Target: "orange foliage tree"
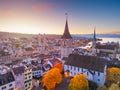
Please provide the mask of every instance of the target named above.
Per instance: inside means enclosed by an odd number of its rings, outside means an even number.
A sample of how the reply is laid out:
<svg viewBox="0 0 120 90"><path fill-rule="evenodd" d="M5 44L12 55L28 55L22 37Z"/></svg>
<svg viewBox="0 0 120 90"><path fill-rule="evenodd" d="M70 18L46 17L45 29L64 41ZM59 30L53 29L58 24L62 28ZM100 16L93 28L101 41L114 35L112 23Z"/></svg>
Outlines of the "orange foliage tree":
<svg viewBox="0 0 120 90"><path fill-rule="evenodd" d="M111 83L116 83L120 82L120 68L116 68L114 67L112 68L108 68L107 71L107 77L106 78L108 86L109 85L113 84Z"/></svg>
<svg viewBox="0 0 120 90"><path fill-rule="evenodd" d="M83 74L78 74L80 75L75 75L73 79L71 79L69 86L68 85L69 90L88 90L88 80L87 80L85 75Z"/></svg>
<svg viewBox="0 0 120 90"><path fill-rule="evenodd" d="M57 61L54 65L53 68L58 68L60 71L61 73L63 70L63 66L61 62Z"/></svg>
<svg viewBox="0 0 120 90"><path fill-rule="evenodd" d="M54 90L54 89L56 85L56 84L60 84L62 80L62 76L59 70L60 69L54 68L50 70L43 76L43 78L42 83L43 81L43 87L44 85L47 89L48 90Z"/></svg>

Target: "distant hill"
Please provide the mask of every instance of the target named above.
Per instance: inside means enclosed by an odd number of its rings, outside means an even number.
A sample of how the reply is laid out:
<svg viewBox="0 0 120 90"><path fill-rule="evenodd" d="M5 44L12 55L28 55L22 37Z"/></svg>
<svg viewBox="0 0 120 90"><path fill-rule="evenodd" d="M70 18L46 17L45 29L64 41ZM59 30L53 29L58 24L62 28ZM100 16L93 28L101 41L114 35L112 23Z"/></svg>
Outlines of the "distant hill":
<svg viewBox="0 0 120 90"><path fill-rule="evenodd" d="M39 34L26 34L16 33L4 32L0 32L0 38L4 38L17 37L19 38L24 37L32 37L37 35ZM120 38L120 34L97 34L96 37L99 38ZM72 34L72 37L82 37L89 38L93 38L93 34ZM61 35L53 34L46 34L47 37L52 38L61 38Z"/></svg>
<svg viewBox="0 0 120 90"><path fill-rule="evenodd" d="M101 38L120 38L120 34L96 34L96 37ZM74 35L72 36L82 37L93 38L93 34L76 34L78 35Z"/></svg>
<svg viewBox="0 0 120 90"><path fill-rule="evenodd" d="M30 38L39 34L26 34L18 33L4 32L0 32L0 38L8 38L15 37L19 38L23 37ZM45 33L46 37L53 38L60 38L61 36L62 35L50 34L46 34Z"/></svg>
<svg viewBox="0 0 120 90"><path fill-rule="evenodd" d="M31 37L35 35L33 34L26 34L16 33L4 32L0 32L0 38L7 38L16 37L20 38L23 37Z"/></svg>

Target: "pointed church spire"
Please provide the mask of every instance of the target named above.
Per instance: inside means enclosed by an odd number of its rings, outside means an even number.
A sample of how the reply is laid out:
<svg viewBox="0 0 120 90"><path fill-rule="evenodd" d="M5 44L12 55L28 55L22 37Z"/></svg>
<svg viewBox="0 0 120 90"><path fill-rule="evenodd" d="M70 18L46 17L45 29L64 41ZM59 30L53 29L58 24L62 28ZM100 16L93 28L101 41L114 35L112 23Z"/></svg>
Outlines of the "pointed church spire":
<svg viewBox="0 0 120 90"><path fill-rule="evenodd" d="M94 35L93 40L96 41L96 31L95 30L96 28L94 26Z"/></svg>
<svg viewBox="0 0 120 90"><path fill-rule="evenodd" d="M95 55L96 53L95 49L96 47L96 28L94 26L94 33L92 46L92 54Z"/></svg>
<svg viewBox="0 0 120 90"><path fill-rule="evenodd" d="M66 23L64 32L61 38L64 39L72 39L72 38L70 34L68 26L67 13L65 14L66 16Z"/></svg>

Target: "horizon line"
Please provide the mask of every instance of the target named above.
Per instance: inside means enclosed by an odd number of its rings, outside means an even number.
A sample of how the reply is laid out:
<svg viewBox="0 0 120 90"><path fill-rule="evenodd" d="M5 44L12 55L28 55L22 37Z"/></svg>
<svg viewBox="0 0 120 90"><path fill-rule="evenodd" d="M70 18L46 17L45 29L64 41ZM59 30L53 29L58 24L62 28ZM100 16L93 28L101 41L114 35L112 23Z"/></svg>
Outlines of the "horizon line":
<svg viewBox="0 0 120 90"><path fill-rule="evenodd" d="M53 35L51 34L56 35L63 35L61 34L49 33L27 33L15 32L10 32L4 31L0 31L1 32L5 33L9 33L22 34L30 34L28 35L32 34L33 35L42 34ZM109 33L105 32L107 33L95 33L98 34L120 34L120 32L107 32ZM80 33L76 34L70 34L73 35L81 35L90 34L94 34L92 33L85 33L81 34L83 33Z"/></svg>

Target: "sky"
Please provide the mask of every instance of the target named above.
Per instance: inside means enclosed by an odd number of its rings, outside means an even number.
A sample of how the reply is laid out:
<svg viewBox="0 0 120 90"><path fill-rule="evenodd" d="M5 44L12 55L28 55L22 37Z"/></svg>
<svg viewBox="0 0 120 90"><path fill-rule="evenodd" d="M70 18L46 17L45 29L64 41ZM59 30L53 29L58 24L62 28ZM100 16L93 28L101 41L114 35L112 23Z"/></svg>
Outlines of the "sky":
<svg viewBox="0 0 120 90"><path fill-rule="evenodd" d="M68 22L69 30L71 34L89 34L93 33L95 26L97 34L98 33L119 33L120 31L120 0L0 0L0 31L7 32L16 32L21 33L38 34L38 33L45 34L63 34L64 31L66 18L65 13L69 14L68 15Z"/></svg>

